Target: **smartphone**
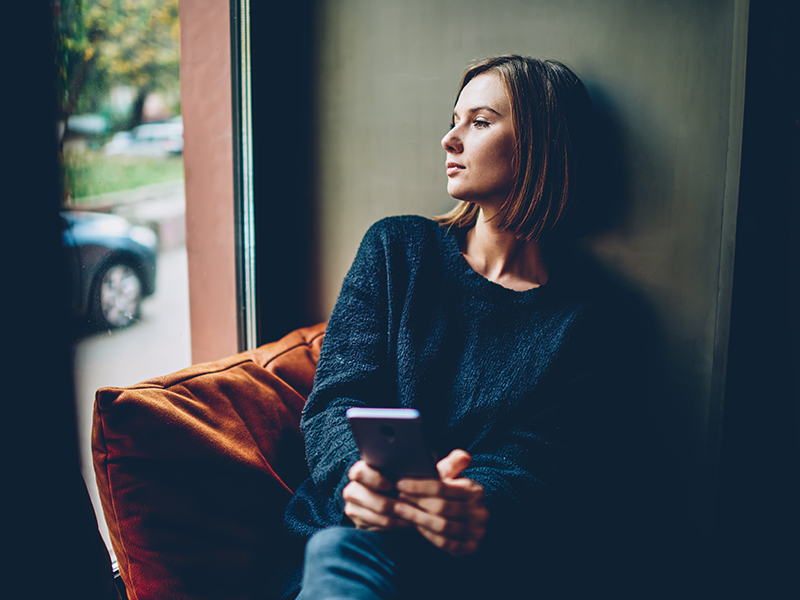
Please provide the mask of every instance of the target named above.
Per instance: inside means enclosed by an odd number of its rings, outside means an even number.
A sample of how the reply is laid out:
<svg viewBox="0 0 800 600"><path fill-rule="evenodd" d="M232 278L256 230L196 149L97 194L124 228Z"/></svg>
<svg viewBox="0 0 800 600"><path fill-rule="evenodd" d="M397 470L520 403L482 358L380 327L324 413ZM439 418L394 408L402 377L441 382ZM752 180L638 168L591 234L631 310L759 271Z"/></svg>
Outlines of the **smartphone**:
<svg viewBox="0 0 800 600"><path fill-rule="evenodd" d="M379 471L393 481L404 477L413 478L438 478L435 457L425 442L421 425L420 414L417 410L404 408L350 408L346 413L362 459L369 465Z"/></svg>

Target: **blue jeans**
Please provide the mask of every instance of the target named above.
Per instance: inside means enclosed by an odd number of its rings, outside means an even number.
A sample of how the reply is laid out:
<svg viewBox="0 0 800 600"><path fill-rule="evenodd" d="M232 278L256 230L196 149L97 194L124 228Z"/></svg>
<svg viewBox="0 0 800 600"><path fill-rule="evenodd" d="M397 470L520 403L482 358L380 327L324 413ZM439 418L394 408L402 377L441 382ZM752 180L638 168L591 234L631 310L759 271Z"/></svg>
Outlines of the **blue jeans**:
<svg viewBox="0 0 800 600"><path fill-rule="evenodd" d="M385 600L401 598L441 598L450 596L464 582L463 569L470 563L469 559L456 559L434 547L413 530L373 531L338 526L323 530L313 535L307 544L302 588L297 600L339 599L358 600Z"/></svg>
<svg viewBox="0 0 800 600"><path fill-rule="evenodd" d="M379 532L360 530L348 527L333 527L319 532L310 538L306 548L302 589L297 600L312 600L322 598L360 600L398 598L397 584L398 552L394 536Z"/></svg>

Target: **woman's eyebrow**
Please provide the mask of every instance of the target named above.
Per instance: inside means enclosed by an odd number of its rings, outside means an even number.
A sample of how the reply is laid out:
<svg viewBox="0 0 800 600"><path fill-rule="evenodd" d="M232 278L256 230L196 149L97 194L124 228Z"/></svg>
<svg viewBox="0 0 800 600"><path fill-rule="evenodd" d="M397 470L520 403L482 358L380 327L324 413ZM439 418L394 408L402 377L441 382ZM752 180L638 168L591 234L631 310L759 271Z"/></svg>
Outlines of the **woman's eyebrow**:
<svg viewBox="0 0 800 600"><path fill-rule="evenodd" d="M465 111L468 114L473 114L482 110L486 110L491 112L499 116L503 116L502 114L490 106L486 105L481 105L479 106L470 108ZM454 117L457 116L454 110L453 115Z"/></svg>

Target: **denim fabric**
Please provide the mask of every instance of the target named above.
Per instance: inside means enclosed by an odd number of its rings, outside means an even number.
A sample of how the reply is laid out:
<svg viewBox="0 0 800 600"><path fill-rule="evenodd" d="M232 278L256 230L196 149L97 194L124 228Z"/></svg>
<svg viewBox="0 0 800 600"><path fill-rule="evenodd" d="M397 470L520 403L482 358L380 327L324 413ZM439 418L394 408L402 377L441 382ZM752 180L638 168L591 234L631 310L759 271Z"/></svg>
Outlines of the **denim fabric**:
<svg viewBox="0 0 800 600"><path fill-rule="evenodd" d="M448 598L458 598L462 600L506 596L509 590L507 586L520 572L517 564L512 572L487 563L487 557L476 555L454 557L436 548L413 529L382 531L367 531L349 527L337 526L315 533L307 543L302 589L296 600L340 599L359 600L440 600Z"/></svg>
<svg viewBox="0 0 800 600"><path fill-rule="evenodd" d="M309 541L306 550L302 590L297 600L331 599L368 600L390 600L398 597L397 571L403 544L396 532L376 532L344 527L334 527L317 532Z"/></svg>

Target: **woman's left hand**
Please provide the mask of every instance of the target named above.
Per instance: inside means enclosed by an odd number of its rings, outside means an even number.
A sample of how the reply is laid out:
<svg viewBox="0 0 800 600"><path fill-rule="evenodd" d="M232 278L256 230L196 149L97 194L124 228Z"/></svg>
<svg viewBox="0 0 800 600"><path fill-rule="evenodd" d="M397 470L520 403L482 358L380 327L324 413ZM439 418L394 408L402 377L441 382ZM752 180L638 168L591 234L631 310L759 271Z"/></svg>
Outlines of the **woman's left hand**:
<svg viewBox="0 0 800 600"><path fill-rule="evenodd" d="M402 479L397 482L398 500L393 509L398 516L412 523L420 533L435 546L453 555L466 555L476 551L484 535L489 514L483 502L484 490L478 483L466 478L458 478L461 472L468 467L471 457L466 451L457 449L436 464L441 479Z"/></svg>

